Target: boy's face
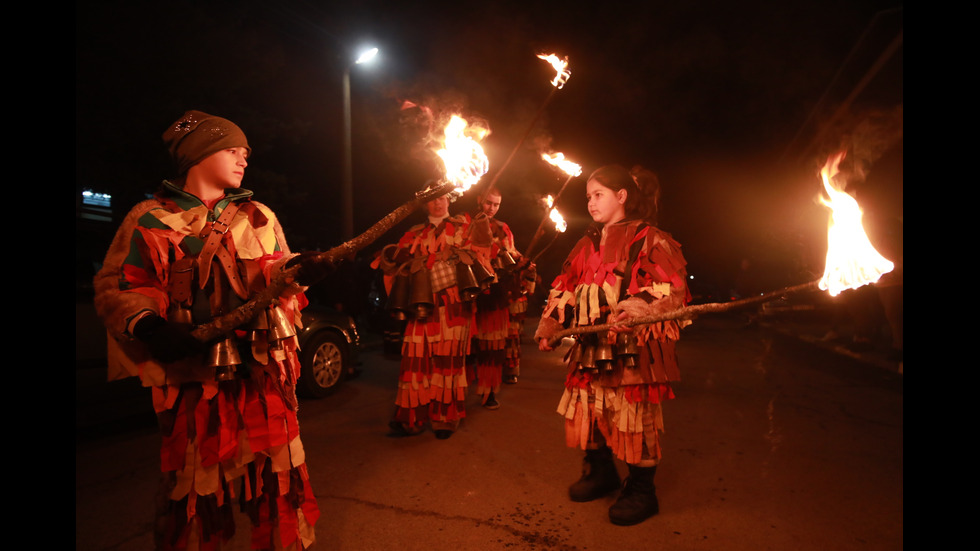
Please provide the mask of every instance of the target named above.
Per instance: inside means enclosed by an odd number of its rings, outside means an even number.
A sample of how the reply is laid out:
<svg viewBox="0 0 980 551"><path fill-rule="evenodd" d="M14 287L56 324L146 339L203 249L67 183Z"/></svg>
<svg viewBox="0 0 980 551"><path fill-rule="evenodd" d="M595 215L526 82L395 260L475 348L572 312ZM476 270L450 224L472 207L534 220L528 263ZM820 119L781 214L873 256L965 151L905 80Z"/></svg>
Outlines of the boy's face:
<svg viewBox="0 0 980 551"><path fill-rule="evenodd" d="M501 196L498 194L491 194L483 199L480 206L483 213L492 218L498 212L501 202Z"/></svg>
<svg viewBox="0 0 980 551"><path fill-rule="evenodd" d="M236 147L216 152L206 158L190 169L197 172L196 176L220 189L230 189L240 187L247 164L246 158L248 153L247 149L243 147Z"/></svg>
<svg viewBox="0 0 980 551"><path fill-rule="evenodd" d="M449 201L448 196L444 196L428 201L425 205L429 216L436 218L447 216L448 212Z"/></svg>

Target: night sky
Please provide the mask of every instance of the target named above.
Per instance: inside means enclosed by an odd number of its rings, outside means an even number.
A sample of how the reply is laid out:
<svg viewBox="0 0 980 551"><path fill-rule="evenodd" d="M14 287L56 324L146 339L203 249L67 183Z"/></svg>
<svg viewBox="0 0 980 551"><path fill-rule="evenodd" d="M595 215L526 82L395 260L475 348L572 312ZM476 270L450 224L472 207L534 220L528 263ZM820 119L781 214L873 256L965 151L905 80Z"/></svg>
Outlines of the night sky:
<svg viewBox="0 0 980 551"><path fill-rule="evenodd" d="M540 262L556 266L588 222L583 199L586 174L605 164L642 165L659 173L664 190L659 225L682 243L692 272L722 287L742 257L768 267L773 284L799 284L826 239L827 211L813 200L821 190L816 171L831 151L847 146L855 193L874 220L890 220L891 246L901 253L902 188L902 3L886 1L718 2L488 2L118 2L76 3L76 187L113 193L117 217L173 173L159 134L187 109L198 109L231 119L244 128L254 152L243 184L279 214L293 249L326 249L341 242L339 201L342 172L342 72L350 49L368 41L382 50L376 63L351 69L356 234L408 199L437 173L436 156L422 145L428 130L415 110L402 110L405 101L487 122L492 132L483 144L491 163L488 182L518 144L538 112L543 112L509 168L496 181L504 197L499 217L512 225L522 251L543 215L535 199L558 190L567 178L539 159L542 152L559 152L583 166L583 177L573 180L558 206L571 225ZM554 70L535 56L541 52L568 56L571 76L565 87L551 95ZM476 206L466 195L451 207L454 212ZM401 233L397 229L380 241L393 242Z"/></svg>

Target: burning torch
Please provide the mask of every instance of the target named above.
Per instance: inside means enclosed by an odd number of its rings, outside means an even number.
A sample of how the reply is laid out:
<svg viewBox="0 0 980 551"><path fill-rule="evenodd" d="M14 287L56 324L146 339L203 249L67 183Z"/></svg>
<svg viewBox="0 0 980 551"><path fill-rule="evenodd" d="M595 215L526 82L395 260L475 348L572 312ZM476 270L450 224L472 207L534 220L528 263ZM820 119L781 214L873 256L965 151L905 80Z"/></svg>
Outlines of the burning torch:
<svg viewBox="0 0 980 551"><path fill-rule="evenodd" d="M880 255L871 244L861 222L862 212L854 198L831 183L838 170L838 165L844 156L843 152L830 157L821 171L824 189L828 195L827 200L821 197L820 202L832 210L828 228L828 248L824 275L820 280L789 287L757 296L727 303L713 303L689 306L655 315L628 319L615 323L576 327L560 331L549 339L548 345L553 348L565 337L578 334L606 332L618 328L647 324L670 320L692 319L702 314L731 311L742 307L778 299L786 295L805 291L824 290L835 296L845 289L853 289L877 282L881 276L894 268L894 264Z"/></svg>

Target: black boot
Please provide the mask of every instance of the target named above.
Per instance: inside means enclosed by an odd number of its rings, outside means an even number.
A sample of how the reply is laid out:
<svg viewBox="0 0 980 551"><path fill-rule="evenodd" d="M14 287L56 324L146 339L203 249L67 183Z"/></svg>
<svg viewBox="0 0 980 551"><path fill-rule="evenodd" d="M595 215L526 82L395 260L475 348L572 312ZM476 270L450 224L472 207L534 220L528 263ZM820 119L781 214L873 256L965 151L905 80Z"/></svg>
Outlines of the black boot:
<svg viewBox="0 0 980 551"><path fill-rule="evenodd" d="M653 481L657 466L649 467L640 467L629 464L629 475L624 483L622 492L617 500L609 509L609 517L613 524L625 526L634 525L658 513L659 506Z"/></svg>
<svg viewBox="0 0 980 551"><path fill-rule="evenodd" d="M610 448L605 447L595 450L587 450L583 465L582 477L569 487L569 495L571 500L577 502L586 502L599 498L619 488L620 480L612 455Z"/></svg>

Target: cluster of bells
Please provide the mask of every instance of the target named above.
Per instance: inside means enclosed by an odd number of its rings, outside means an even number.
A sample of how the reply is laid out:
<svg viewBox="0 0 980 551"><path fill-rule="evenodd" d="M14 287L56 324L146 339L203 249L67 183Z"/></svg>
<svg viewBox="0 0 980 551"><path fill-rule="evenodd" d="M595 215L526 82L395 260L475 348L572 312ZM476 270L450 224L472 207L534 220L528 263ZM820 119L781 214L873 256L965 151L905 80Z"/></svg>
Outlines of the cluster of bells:
<svg viewBox="0 0 980 551"><path fill-rule="evenodd" d="M618 333L615 344L611 344L605 339L582 340L570 352L570 360L578 364L578 370L601 372L612 372L618 359L623 366L629 368L636 367L639 348L636 336L631 333Z"/></svg>
<svg viewBox="0 0 980 551"><path fill-rule="evenodd" d="M252 351L267 351L270 344L275 346L281 341L296 336L295 326L289 320L284 310L280 306L276 305L268 308L257 316L253 322L249 335ZM211 346L206 361L206 365L215 368L215 378L219 381L234 380L239 367L243 363L236 339L228 336ZM190 310L182 309L177 310L175 319L180 320L184 317L189 324L191 317Z"/></svg>
<svg viewBox="0 0 980 551"><path fill-rule="evenodd" d="M405 320L412 316L422 319L429 317L435 309L434 296L429 269L423 268L409 274L400 274L396 276L388 300L387 307L394 319ZM469 265L458 261L455 266L456 284L460 292L461 299L468 302L473 300L493 283L496 277L494 273L489 271L479 261ZM492 267L499 272L506 272L514 268L518 262L506 251L502 251L491 263Z"/></svg>

